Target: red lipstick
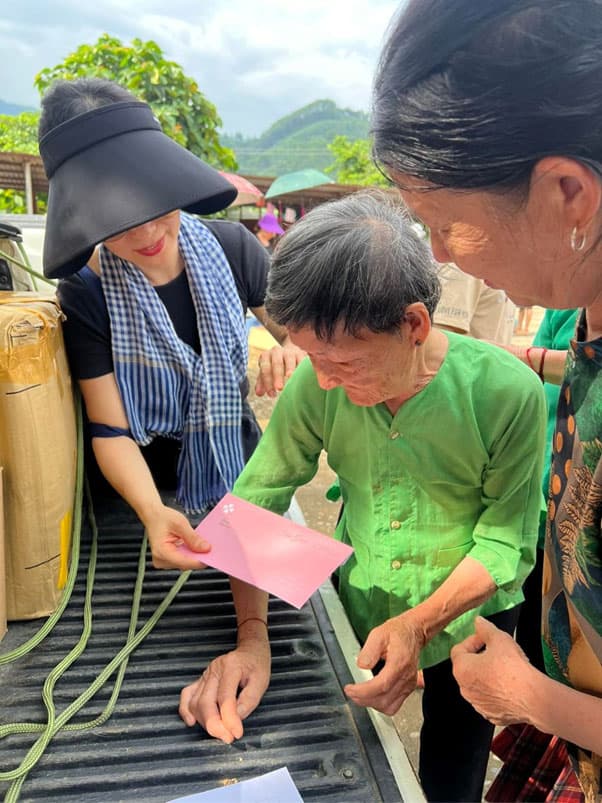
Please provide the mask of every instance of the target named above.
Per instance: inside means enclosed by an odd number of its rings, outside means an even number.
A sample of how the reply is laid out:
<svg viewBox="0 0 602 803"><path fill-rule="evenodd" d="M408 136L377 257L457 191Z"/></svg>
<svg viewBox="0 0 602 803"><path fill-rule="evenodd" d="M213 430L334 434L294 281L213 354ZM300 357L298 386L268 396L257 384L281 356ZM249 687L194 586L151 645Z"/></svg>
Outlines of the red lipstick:
<svg viewBox="0 0 602 803"><path fill-rule="evenodd" d="M163 249L165 241L165 237L162 237L159 241L152 245L145 248L139 249L135 249L137 253L138 253L144 256L151 257L155 256L160 253Z"/></svg>

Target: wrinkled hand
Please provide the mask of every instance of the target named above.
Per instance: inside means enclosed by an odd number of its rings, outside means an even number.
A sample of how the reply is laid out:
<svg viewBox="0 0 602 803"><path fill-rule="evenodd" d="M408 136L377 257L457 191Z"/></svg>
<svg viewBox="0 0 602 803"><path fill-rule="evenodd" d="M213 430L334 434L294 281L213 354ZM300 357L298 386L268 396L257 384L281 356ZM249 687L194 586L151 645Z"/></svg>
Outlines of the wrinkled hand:
<svg viewBox="0 0 602 803"><path fill-rule="evenodd" d="M180 512L163 504L149 520L144 522L152 555L152 561L155 568L168 569L180 569L184 570L206 568L202 562L202 553L210 551L211 545L196 533L185 516ZM198 558L188 555L180 551L179 547L184 542L192 551L200 553Z"/></svg>
<svg viewBox="0 0 602 803"><path fill-rule="evenodd" d="M304 351L286 340L281 346L276 346L269 350L262 353L259 358L259 372L255 387L255 392L257 396L269 395L272 399L281 391L297 366L306 355Z"/></svg>
<svg viewBox="0 0 602 803"><path fill-rule="evenodd" d="M198 680L183 689L180 696L179 714L186 725L191 726L198 722L210 735L228 744L242 737L244 731L242 721L253 712L258 705L269 684L270 674L270 648L267 639L246 642L233 651L214 659Z"/></svg>
<svg viewBox="0 0 602 803"><path fill-rule="evenodd" d="M495 725L507 725L515 723L529 723L529 700L536 685L539 672L533 668L522 650L510 636L482 617L477 617L475 624L475 633L453 648L451 654L454 675L459 685L462 696L483 716Z"/></svg>
<svg viewBox="0 0 602 803"><path fill-rule="evenodd" d="M344 690L348 697L358 705L373 708L387 715L392 715L397 712L405 700L416 687L419 655L424 643L423 633L403 615L389 620L371 631L358 657L357 663L360 668L372 669L380 659L384 659L384 667L374 678L360 683L346 685Z"/></svg>

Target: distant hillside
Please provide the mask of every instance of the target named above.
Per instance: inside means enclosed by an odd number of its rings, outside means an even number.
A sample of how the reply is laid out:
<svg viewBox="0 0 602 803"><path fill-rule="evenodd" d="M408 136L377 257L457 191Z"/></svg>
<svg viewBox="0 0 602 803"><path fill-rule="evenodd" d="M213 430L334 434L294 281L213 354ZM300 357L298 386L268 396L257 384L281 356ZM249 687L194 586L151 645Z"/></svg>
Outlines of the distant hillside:
<svg viewBox="0 0 602 803"><path fill-rule="evenodd" d="M6 102L0 99L0 115L18 115L26 111L36 111L33 107L29 106L25 106L17 104Z"/></svg>
<svg viewBox="0 0 602 803"><path fill-rule="evenodd" d="M241 135L221 135L222 144L235 150L240 172L254 175L277 175L306 168L324 169L333 163L334 159L327 146L337 135L345 135L351 140L368 138L369 120L367 113L338 108L332 100L318 100L280 119L258 138L247 138Z"/></svg>

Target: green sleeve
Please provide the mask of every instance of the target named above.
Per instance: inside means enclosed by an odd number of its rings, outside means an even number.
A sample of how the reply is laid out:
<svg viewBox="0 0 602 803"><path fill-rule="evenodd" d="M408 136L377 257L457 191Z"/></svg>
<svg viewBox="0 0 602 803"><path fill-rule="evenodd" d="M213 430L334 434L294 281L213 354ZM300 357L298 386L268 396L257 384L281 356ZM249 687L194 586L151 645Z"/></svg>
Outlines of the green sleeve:
<svg viewBox="0 0 602 803"><path fill-rule="evenodd" d="M571 338L575 337L575 331L578 317L580 311L576 309L570 309L566 310L546 310L540 326L533 339L533 345L553 349L563 350L569 347Z"/></svg>
<svg viewBox="0 0 602 803"><path fill-rule="evenodd" d="M540 511L542 502L541 479L545 449L546 410L544 393L540 381L530 372L524 379L522 403L517 411L515 394L509 394L507 399L497 396L495 409L490 411L493 418L494 436L490 449L490 462L483 478L482 497L484 508L474 530L475 545L469 554L485 566L499 587L511 592L521 587L534 564Z"/></svg>
<svg viewBox="0 0 602 803"><path fill-rule="evenodd" d="M287 383L274 408L267 427L254 453L234 485L233 494L279 514L286 512L296 489L310 481L317 471L320 453L323 447L323 429L325 394L319 387L310 361L306 358L297 368Z"/></svg>
<svg viewBox="0 0 602 803"><path fill-rule="evenodd" d="M535 346L553 348L554 330L552 310L546 310L537 331L534 336L532 343Z"/></svg>
<svg viewBox="0 0 602 803"><path fill-rule="evenodd" d="M574 337L579 310L546 310L540 326L533 340L533 345L553 349L563 350L569 348L571 338ZM556 424L556 414L560 392L560 385L544 383L544 388L547 404L547 431L546 444L544 452L544 469L542 477L542 488L544 499L544 504L540 519L538 547L543 550L545 539L546 511L545 502L548 496L551 460L553 436Z"/></svg>

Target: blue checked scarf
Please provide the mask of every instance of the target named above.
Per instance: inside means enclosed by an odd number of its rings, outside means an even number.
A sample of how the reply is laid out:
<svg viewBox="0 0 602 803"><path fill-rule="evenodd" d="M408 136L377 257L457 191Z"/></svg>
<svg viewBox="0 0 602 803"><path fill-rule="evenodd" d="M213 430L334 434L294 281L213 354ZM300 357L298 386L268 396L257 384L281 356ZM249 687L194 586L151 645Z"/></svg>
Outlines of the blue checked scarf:
<svg viewBox="0 0 602 803"><path fill-rule="evenodd" d="M144 274L133 264L117 257L103 246L100 250L101 281L110 319L115 374L134 441L145 446L157 435L180 439L183 444L178 464L177 499L189 513L200 513L218 501L232 486L243 466L241 439L242 402L240 384L245 375L247 362L247 343L243 312L230 267L220 245L208 229L197 219L182 213L179 243L195 309L202 354L198 355L178 337L165 306Z"/></svg>

